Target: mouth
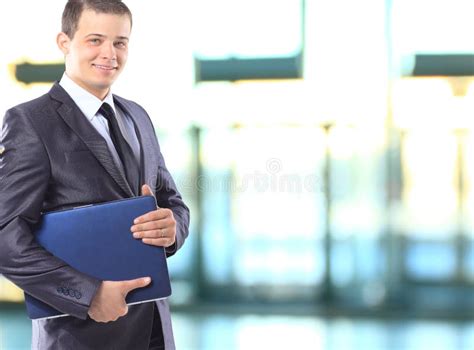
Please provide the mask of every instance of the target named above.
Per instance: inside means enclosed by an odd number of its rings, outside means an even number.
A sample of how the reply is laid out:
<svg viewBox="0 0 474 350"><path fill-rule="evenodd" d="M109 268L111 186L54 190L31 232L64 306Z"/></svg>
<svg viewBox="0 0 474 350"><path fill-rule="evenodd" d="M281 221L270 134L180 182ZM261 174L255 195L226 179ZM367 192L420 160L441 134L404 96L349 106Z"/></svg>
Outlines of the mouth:
<svg viewBox="0 0 474 350"><path fill-rule="evenodd" d="M116 70L119 68L117 67L104 65L92 64L92 66L98 69L106 71L111 71Z"/></svg>

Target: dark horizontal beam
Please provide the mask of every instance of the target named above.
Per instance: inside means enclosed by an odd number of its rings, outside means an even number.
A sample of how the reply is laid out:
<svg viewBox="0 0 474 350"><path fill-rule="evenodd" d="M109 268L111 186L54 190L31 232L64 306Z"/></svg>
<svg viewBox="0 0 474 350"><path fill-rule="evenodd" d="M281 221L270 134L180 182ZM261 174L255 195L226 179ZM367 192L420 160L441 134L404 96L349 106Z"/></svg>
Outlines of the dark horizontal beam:
<svg viewBox="0 0 474 350"><path fill-rule="evenodd" d="M294 79L302 77L302 55L300 52L297 56L269 58L255 58L247 59L239 58L217 59L207 59L195 58L195 66L196 82L215 81L257 80L266 79Z"/></svg>
<svg viewBox="0 0 474 350"><path fill-rule="evenodd" d="M474 54L417 54L415 57L415 64L414 69L411 75L414 76L474 76Z"/></svg>
<svg viewBox="0 0 474 350"><path fill-rule="evenodd" d="M60 79L65 69L65 65L63 63L53 64L34 64L26 62L24 63L20 63L15 66L15 77L18 81L26 84L39 83L45 83L54 82Z"/></svg>

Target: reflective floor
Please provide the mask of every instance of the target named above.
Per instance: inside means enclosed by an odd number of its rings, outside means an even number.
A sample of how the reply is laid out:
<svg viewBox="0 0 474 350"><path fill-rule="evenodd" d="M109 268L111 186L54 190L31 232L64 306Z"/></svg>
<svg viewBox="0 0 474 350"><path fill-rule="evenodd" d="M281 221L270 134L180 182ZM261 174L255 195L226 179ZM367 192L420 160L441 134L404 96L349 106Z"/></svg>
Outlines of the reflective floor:
<svg viewBox="0 0 474 350"><path fill-rule="evenodd" d="M405 320L387 320L336 318L328 319L304 316L280 316L242 315L211 313L191 314L180 312L173 312L173 318L175 335L178 350L289 349L309 349L336 350L350 349L379 350L463 350L474 349L474 321L464 322ZM30 324L22 310L0 309L0 350L21 350L30 348L31 329Z"/></svg>

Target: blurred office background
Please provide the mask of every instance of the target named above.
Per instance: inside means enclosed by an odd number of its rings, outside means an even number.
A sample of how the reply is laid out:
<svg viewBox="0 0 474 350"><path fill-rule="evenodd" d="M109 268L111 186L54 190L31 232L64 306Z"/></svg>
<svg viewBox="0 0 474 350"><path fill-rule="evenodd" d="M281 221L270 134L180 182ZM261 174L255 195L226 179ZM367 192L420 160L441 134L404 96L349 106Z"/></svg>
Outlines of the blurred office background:
<svg viewBox="0 0 474 350"><path fill-rule="evenodd" d="M159 1L144 0L127 2L135 16L128 67L115 86L115 92L143 104L153 119L167 164L192 211L191 234L183 249L168 261L173 284L172 304L177 348L186 350L271 348L276 349L474 349L474 49L473 2L468 0L235 0ZM62 57L54 42L65 0L36 1L20 0L0 5L0 27L3 34L0 56L0 108L2 116L7 108L46 92L62 72ZM0 349L28 349L31 333L19 290L0 276Z"/></svg>

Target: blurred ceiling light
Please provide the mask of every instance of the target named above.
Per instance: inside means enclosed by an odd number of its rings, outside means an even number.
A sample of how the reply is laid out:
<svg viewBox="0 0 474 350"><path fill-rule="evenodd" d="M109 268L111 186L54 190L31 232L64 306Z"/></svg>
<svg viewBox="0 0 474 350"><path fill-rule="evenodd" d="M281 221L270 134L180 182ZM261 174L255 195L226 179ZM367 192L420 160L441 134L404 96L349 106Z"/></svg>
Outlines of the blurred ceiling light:
<svg viewBox="0 0 474 350"><path fill-rule="evenodd" d="M300 51L302 46L302 1L288 0L275 1L271 0L202 0L192 5L196 20L193 31L195 47L194 51L198 57L205 58L223 59L233 57L247 58L266 57L280 57L291 56Z"/></svg>

